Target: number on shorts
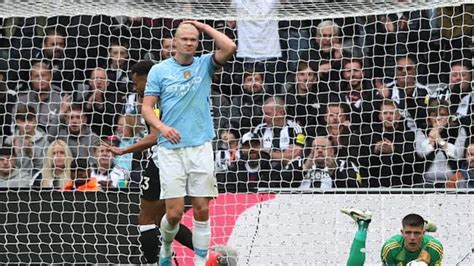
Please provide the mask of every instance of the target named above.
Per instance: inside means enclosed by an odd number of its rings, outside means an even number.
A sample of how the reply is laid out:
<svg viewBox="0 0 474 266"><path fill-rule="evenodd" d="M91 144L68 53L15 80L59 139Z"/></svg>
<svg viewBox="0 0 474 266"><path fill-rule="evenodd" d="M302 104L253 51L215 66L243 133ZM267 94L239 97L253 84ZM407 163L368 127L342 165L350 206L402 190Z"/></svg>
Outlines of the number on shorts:
<svg viewBox="0 0 474 266"><path fill-rule="evenodd" d="M143 181L141 185L141 188L144 190L148 190L149 188L149 184L150 178L148 177L143 177Z"/></svg>

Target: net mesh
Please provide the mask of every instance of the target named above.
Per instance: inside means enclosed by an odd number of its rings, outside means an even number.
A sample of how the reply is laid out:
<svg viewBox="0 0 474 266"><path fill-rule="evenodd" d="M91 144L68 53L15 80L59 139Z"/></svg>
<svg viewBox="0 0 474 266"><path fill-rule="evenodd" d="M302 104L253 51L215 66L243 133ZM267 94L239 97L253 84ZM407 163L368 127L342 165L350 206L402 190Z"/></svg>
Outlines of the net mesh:
<svg viewBox="0 0 474 266"><path fill-rule="evenodd" d="M446 246L445 264L454 264L462 260L468 265L474 260L469 255L474 239L464 233L473 214L463 206L470 206L470 189L474 187L474 171L472 65L472 34L474 6L470 1L261 1L0 1L0 88L1 156L0 179L1 195L0 220L1 263L143 263L137 230L140 188L150 186L151 179L145 172L151 150L113 156L149 134L140 113L136 90L140 83L132 81L131 69L139 62L150 60L157 64L174 53L171 39L179 23L185 19L198 19L219 30L238 44L236 55L213 76L210 100L216 137L213 141L216 174L220 195L211 205L212 245L231 245L239 252L239 265L292 264L341 264L346 261L354 228L337 212L340 207L351 205L376 212L368 243L367 263L378 263L381 243L397 231L403 214L417 212L439 224L439 233L434 235ZM96 181L79 185L71 181L71 169L88 169ZM193 252L176 244L177 261L182 265L192 265ZM218 48L209 36L202 34L198 55L213 51ZM188 210L183 222L192 228L192 214ZM60 190L98 190L87 194ZM323 245L332 235L336 236L336 242ZM459 230L447 225L459 223Z"/></svg>
<svg viewBox="0 0 474 266"><path fill-rule="evenodd" d="M82 1L67 0L57 1L30 1L26 0L18 1L4 0L0 5L3 11L1 17L20 17L30 14L36 16L55 16L59 14L67 16L74 16L80 14L96 15L103 14L114 16L130 15L130 10L134 10L132 16L149 17L170 17L180 19L184 18L203 19L234 19L249 20L256 19L265 20L269 18L290 20L332 18L356 16L363 16L392 13L452 6L458 6L471 3L470 1L434 1L430 0L418 1L373 1L369 3L364 1L319 1L315 0L303 1L294 0L286 1L280 1L274 4L270 12L260 12L256 10L245 16L240 16L235 6L230 5L232 1L207 0L203 1L182 0L174 1L149 1L145 0L135 1L120 0ZM258 1L246 1L250 4L258 3ZM107 9L102 8L106 5Z"/></svg>

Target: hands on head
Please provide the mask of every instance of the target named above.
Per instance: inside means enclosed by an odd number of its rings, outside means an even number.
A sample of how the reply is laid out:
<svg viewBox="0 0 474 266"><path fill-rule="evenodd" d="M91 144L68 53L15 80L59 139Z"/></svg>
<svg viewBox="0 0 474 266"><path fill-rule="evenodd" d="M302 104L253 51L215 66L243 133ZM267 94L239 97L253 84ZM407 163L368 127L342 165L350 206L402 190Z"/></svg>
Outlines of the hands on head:
<svg viewBox="0 0 474 266"><path fill-rule="evenodd" d="M196 21L191 20L188 20L181 22L185 24L190 24L194 26L199 32L205 32L207 26L208 26L207 24Z"/></svg>

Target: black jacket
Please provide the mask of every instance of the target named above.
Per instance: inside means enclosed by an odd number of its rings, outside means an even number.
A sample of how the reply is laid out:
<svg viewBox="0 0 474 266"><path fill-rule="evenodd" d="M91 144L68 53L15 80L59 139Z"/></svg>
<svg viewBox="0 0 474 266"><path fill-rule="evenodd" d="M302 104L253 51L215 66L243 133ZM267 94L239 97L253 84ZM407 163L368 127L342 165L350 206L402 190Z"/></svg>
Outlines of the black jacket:
<svg viewBox="0 0 474 266"><path fill-rule="evenodd" d="M367 178L369 187L391 187L405 185L411 185L416 182L413 179L415 156L414 144L415 142L415 133L407 128L406 123L400 122L393 132L384 132L383 125L378 123L365 127L361 135L360 153L358 157L362 175ZM394 146L394 151L390 154L375 153L374 148L376 143L383 140L385 138L392 142Z"/></svg>

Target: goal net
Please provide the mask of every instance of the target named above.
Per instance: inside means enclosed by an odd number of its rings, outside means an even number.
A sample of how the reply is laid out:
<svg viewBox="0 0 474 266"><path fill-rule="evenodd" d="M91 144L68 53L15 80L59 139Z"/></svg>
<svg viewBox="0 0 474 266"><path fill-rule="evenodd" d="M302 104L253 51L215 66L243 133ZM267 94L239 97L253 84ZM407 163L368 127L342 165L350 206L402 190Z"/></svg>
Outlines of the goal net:
<svg viewBox="0 0 474 266"><path fill-rule="evenodd" d="M146 263L140 251L138 223L140 187L149 186L150 179L144 173L153 149L123 154L124 149L136 143L150 133L140 114L134 65L146 61L158 63L173 56L175 52L172 39L178 25L185 20L199 20L218 30L237 43L237 53L213 74L209 100L216 136L212 142L215 155L215 171L220 194L211 204L212 246L229 245L237 250L239 265L297 264L310 265L345 264L356 228L338 211L341 207L352 206L374 212L367 242L367 264L378 264L382 242L398 232L404 215L414 212L438 224L439 231L433 234L445 247L444 264L473 263L474 236L466 233L473 218L471 190L474 186L474 97L472 76L473 26L474 4L470 1L374 1L212 0L200 1L182 0L18 1L2 0L0 4L0 159L0 255L0 263ZM193 252L176 243L174 247L179 265L193 265ZM201 33L198 56L219 49L210 36ZM192 228L192 211L187 211L182 222Z"/></svg>

